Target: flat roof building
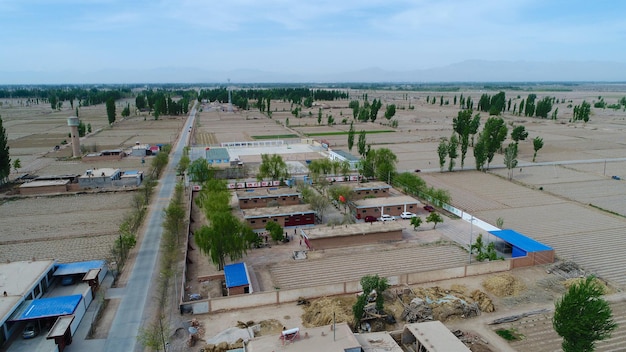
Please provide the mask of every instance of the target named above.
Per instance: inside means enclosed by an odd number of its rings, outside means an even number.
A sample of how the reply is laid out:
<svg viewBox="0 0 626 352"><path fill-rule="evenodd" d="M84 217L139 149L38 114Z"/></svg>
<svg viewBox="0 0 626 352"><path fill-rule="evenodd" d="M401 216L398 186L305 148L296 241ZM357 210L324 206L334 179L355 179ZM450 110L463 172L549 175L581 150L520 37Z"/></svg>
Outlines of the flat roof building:
<svg viewBox="0 0 626 352"><path fill-rule="evenodd" d="M350 207L356 214L357 219L363 219L367 216L379 217L383 214L398 216L403 212L411 212L416 213L419 209L420 202L413 197L402 195L402 196L367 198L354 201L350 203Z"/></svg>
<svg viewBox="0 0 626 352"><path fill-rule="evenodd" d="M261 207L266 207L271 204L280 206L295 205L300 204L300 193L288 187L273 187L269 188L259 188L243 190L238 190L236 193L238 200L240 209L247 209Z"/></svg>
<svg viewBox="0 0 626 352"><path fill-rule="evenodd" d="M273 207L254 208L243 210L243 218L252 229L261 229L265 228L268 221L274 221L280 224L282 227L295 226L311 225L315 223L315 211L312 210L308 204L301 204L297 205L293 205Z"/></svg>
<svg viewBox="0 0 626 352"><path fill-rule="evenodd" d="M404 227L398 222L393 221L391 222L375 222L330 226L326 226L302 229L300 234L302 235L308 248L316 250L322 249L337 248L386 242L403 240L402 231Z"/></svg>

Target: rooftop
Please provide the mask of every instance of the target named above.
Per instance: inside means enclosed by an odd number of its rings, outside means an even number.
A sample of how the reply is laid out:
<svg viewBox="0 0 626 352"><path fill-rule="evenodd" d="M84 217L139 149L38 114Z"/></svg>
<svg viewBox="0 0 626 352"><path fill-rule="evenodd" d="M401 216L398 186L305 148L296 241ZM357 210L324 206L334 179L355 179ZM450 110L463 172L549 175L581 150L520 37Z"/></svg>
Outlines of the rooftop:
<svg viewBox="0 0 626 352"><path fill-rule="evenodd" d="M94 177L110 177L120 172L120 169L108 168L94 168L92 169L88 169L84 174L79 177L82 178L89 178L91 174Z"/></svg>
<svg viewBox="0 0 626 352"><path fill-rule="evenodd" d="M373 232L402 231L403 227L401 223L395 221L385 222L358 223L345 225L325 226L303 229L304 233L311 239L315 239L331 237L337 237L357 235L361 235Z"/></svg>
<svg viewBox="0 0 626 352"><path fill-rule="evenodd" d="M77 306L80 302L82 298L82 295L78 294L76 295L64 296L44 298L26 301L15 312L11 318L12 321L30 320L42 318L73 314Z"/></svg>
<svg viewBox="0 0 626 352"><path fill-rule="evenodd" d="M226 287L229 288L247 285L250 283L248 277L247 269L244 262L230 264L224 266L224 274L226 283Z"/></svg>
<svg viewBox="0 0 626 352"><path fill-rule="evenodd" d="M59 276L79 274L85 274L92 269L96 269L103 268L106 264L104 260L95 260L91 261L76 262L59 264L58 264L54 273L53 276Z"/></svg>
<svg viewBox="0 0 626 352"><path fill-rule="evenodd" d="M59 186L66 185L71 182L70 181L69 179L65 179L61 180L49 180L33 181L25 183L21 185L20 184L20 188L31 188L38 187L55 186Z"/></svg>
<svg viewBox="0 0 626 352"><path fill-rule="evenodd" d="M259 208L247 209L243 211L244 218L254 218L276 216L280 216L297 214L310 213L314 213L309 204L298 204L300 205L295 205L272 207L263 207Z"/></svg>
<svg viewBox="0 0 626 352"><path fill-rule="evenodd" d="M418 200L412 197L403 195L401 196L388 197L368 198L360 200L356 200L353 202L357 208L366 208L388 206L392 206L410 204L421 204Z"/></svg>
<svg viewBox="0 0 626 352"><path fill-rule="evenodd" d="M3 321L7 316L9 312L31 288L38 282L39 278L53 268L54 264L54 260L44 260L40 261L23 261L7 263L0 263L0 291L8 293L6 297L0 293L0 321Z"/></svg>
<svg viewBox="0 0 626 352"><path fill-rule="evenodd" d="M376 332L359 334L354 334L357 340L365 352L403 352L403 350L393 338L388 331L384 331L380 332Z"/></svg>
<svg viewBox="0 0 626 352"><path fill-rule="evenodd" d="M429 321L420 323L408 324L405 325L404 331L410 331L415 338L430 351L463 352L470 352L470 349L465 346L444 324L439 321Z"/></svg>
<svg viewBox="0 0 626 352"><path fill-rule="evenodd" d="M543 251L547 251L552 250L552 248L531 238L527 237L522 234L510 229L504 229L506 230L490 231L488 232L514 246L519 248L529 253Z"/></svg>
<svg viewBox="0 0 626 352"><path fill-rule="evenodd" d="M225 148L208 148L210 149L205 149L205 158L208 160L217 160L215 159L225 160L230 159L230 156L227 149Z"/></svg>
<svg viewBox="0 0 626 352"><path fill-rule="evenodd" d="M337 154L345 159L349 161L359 161L360 159L360 158L346 151L338 149L332 149L331 151Z"/></svg>
<svg viewBox="0 0 626 352"><path fill-rule="evenodd" d="M320 351L329 352L342 352L349 351L354 348L358 348L360 352L360 345L346 322L336 324L335 332L331 330L331 326L326 326L302 329L299 329L299 337L291 341L282 341L279 334L258 337L250 340L247 347L247 351L252 352L279 351L316 352Z"/></svg>
<svg viewBox="0 0 626 352"><path fill-rule="evenodd" d="M361 190L382 189L387 189L391 188L391 186L384 182L376 181L369 181L371 182L360 183L362 182L356 183L357 182L346 183L347 186L351 187L354 191Z"/></svg>
<svg viewBox="0 0 626 352"><path fill-rule="evenodd" d="M299 195L300 193L292 188L286 187L271 187L269 188L258 188L243 190L239 190L236 192L238 199L255 198L270 197L292 195Z"/></svg>

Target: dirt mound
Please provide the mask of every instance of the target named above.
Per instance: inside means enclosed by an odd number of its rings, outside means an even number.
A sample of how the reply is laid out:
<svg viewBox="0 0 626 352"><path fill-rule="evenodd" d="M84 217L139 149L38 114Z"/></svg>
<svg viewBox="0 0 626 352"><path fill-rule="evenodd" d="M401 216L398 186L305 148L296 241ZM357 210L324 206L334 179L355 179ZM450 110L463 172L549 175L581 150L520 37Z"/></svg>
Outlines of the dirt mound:
<svg viewBox="0 0 626 352"><path fill-rule="evenodd" d="M578 278L571 278L564 281L563 284L564 285L566 289L568 289L572 286L586 280L586 278L584 277L580 277ZM602 288L603 292L603 294L607 294L614 293L614 290L612 290L601 280L596 277L594 279L595 284Z"/></svg>
<svg viewBox="0 0 626 352"><path fill-rule="evenodd" d="M350 323L354 320L353 318L352 307L356 301L355 297L324 297L313 301L304 308L304 312L301 317L304 327L317 327L332 324L334 315L335 322L346 322Z"/></svg>
<svg viewBox="0 0 626 352"><path fill-rule="evenodd" d="M489 292L499 297L515 296L526 290L526 287L523 282L522 282L514 276L508 273L502 273L489 277L482 282L483 287Z"/></svg>
<svg viewBox="0 0 626 352"><path fill-rule="evenodd" d="M416 322L434 320L444 321L455 318L467 318L480 315L481 311L487 312L491 312L495 310L494 306L490 298L483 291L475 290L470 296L467 292L467 287L460 285L454 285L449 289L445 289L441 287L437 286L426 288L417 288L413 290L405 289L398 297L404 306L401 318L408 322Z"/></svg>

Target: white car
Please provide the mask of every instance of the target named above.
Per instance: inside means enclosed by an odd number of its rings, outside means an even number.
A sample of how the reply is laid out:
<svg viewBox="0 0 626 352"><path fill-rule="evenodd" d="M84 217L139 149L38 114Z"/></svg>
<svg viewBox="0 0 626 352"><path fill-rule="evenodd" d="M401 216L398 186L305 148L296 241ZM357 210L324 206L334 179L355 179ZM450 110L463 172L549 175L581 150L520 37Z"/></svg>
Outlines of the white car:
<svg viewBox="0 0 626 352"><path fill-rule="evenodd" d="M404 212L399 216L403 219L410 219L418 216L414 213L410 212Z"/></svg>
<svg viewBox="0 0 626 352"><path fill-rule="evenodd" d="M392 216L387 214L384 214L376 220L380 221L384 221L382 222L389 221L394 221L395 219L396 218Z"/></svg>

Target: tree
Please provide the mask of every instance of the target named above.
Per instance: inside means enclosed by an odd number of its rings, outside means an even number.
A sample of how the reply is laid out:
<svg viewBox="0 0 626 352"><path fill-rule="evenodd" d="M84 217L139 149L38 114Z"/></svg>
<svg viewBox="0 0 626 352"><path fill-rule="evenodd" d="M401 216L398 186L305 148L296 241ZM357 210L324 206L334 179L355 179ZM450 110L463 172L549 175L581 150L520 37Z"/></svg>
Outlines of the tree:
<svg viewBox="0 0 626 352"><path fill-rule="evenodd" d="M281 225L274 221L269 221L266 226L265 228L269 233L272 240L277 241L275 242L281 241L284 239L284 235L283 228Z"/></svg>
<svg viewBox="0 0 626 352"><path fill-rule="evenodd" d="M320 219L323 219L324 214L330 205L329 199L319 194L313 194L308 197L306 201L310 204L312 209Z"/></svg>
<svg viewBox="0 0 626 352"><path fill-rule="evenodd" d="M386 106L386 110L384 115L387 120L389 120L395 115L396 111L396 106L395 104L391 104Z"/></svg>
<svg viewBox="0 0 626 352"><path fill-rule="evenodd" d="M370 107L370 118L371 122L374 122L376 120L378 112L382 106L382 104L381 100L374 99Z"/></svg>
<svg viewBox="0 0 626 352"><path fill-rule="evenodd" d="M486 162L488 157L487 156L486 142L482 137L481 139L479 135L479 139L477 143L475 144L474 149L474 154L476 170L480 170L478 171L484 170L484 166Z"/></svg>
<svg viewBox="0 0 626 352"><path fill-rule="evenodd" d="M538 150L540 150L543 146L543 139L540 137L535 137L533 140L533 146L534 152L532 161L535 162L536 157Z"/></svg>
<svg viewBox="0 0 626 352"><path fill-rule="evenodd" d="M584 101L580 105L576 105L573 110L573 121L577 121L581 120L588 123L591 110L591 106L588 102Z"/></svg>
<svg viewBox="0 0 626 352"><path fill-rule="evenodd" d="M349 103L348 107L352 109L353 115L353 119L357 119L359 112L359 101L357 100L353 100Z"/></svg>
<svg viewBox="0 0 626 352"><path fill-rule="evenodd" d="M318 108L318 113L317 122L319 126L321 124L322 116L323 116L322 112L322 108L320 108L322 107Z"/></svg>
<svg viewBox="0 0 626 352"><path fill-rule="evenodd" d="M350 128L348 132L348 147L349 151L351 151L354 145L355 130L354 129L353 122L350 123Z"/></svg>
<svg viewBox="0 0 626 352"><path fill-rule="evenodd" d="M109 124L115 123L116 115L115 100L111 97L106 100L106 110Z"/></svg>
<svg viewBox="0 0 626 352"><path fill-rule="evenodd" d="M538 102L537 101L536 112L536 116L538 117L547 118L548 114L552 109L552 98L550 97L545 97Z"/></svg>
<svg viewBox="0 0 626 352"><path fill-rule="evenodd" d="M388 279L383 277L382 278L377 275L367 275L362 277L360 281L363 291L362 295L358 296L356 303L352 306L353 313L355 320L355 326L359 326L369 297L373 294L375 295L376 309L381 314L384 310L384 297L383 292L389 288Z"/></svg>
<svg viewBox="0 0 626 352"><path fill-rule="evenodd" d="M121 114L122 117L126 117L130 116L130 107L128 103L127 104L122 111Z"/></svg>
<svg viewBox="0 0 626 352"><path fill-rule="evenodd" d="M535 110L535 104L536 94L529 94L526 100L526 104L524 112L525 112L525 116L530 117L534 116Z"/></svg>
<svg viewBox="0 0 626 352"><path fill-rule="evenodd" d="M185 171L189 168L190 163L190 159L189 156L185 155L183 155L180 159L177 169L177 172L179 175L183 175Z"/></svg>
<svg viewBox="0 0 626 352"><path fill-rule="evenodd" d="M471 130L472 124L472 110L463 110L458 112L457 116L453 120L453 129L458 135L460 141L461 149L461 168L465 167L464 166L464 161L467 151L469 144L469 138Z"/></svg>
<svg viewBox="0 0 626 352"><path fill-rule="evenodd" d="M449 172L453 171L454 166L455 164L455 160L458 156L458 152L457 151L459 142L456 134L452 134L452 135L448 144L448 149L449 165L448 170Z"/></svg>
<svg viewBox="0 0 626 352"><path fill-rule="evenodd" d="M363 130L361 130L359 134L359 137L357 145L359 155L363 157L366 153L367 152L366 145L366 132Z"/></svg>
<svg viewBox="0 0 626 352"><path fill-rule="evenodd" d="M241 258L246 252L247 245L242 234L243 227L239 220L230 212L217 212L212 215L210 221L210 226L205 225L195 231L195 239L197 245L203 253L207 254L220 271L224 269L226 255L233 261Z"/></svg>
<svg viewBox="0 0 626 352"><path fill-rule="evenodd" d="M553 326L558 335L563 338L562 347L565 352L587 352L595 350L595 342L607 339L617 327L609 303L601 297L605 293L604 288L594 276L589 276L574 284L568 290L555 304L555 310L553 318Z"/></svg>
<svg viewBox="0 0 626 352"><path fill-rule="evenodd" d="M439 213L435 212L431 212L426 219L427 222L430 223L434 223L433 229L435 229L437 224L439 223L443 223L443 219Z"/></svg>
<svg viewBox="0 0 626 352"><path fill-rule="evenodd" d="M508 170L508 177L510 181L512 178L512 170L517 166L518 162L517 158L518 154L518 144L516 143L511 143L505 148L504 153L504 163Z"/></svg>
<svg viewBox="0 0 626 352"><path fill-rule="evenodd" d="M422 218L418 216L416 217L411 218L410 223L413 227L415 231L416 231L421 224L422 222Z"/></svg>
<svg viewBox="0 0 626 352"><path fill-rule="evenodd" d="M15 173L16 172L17 172L20 167L21 169L21 160L18 158L14 160L12 165Z"/></svg>
<svg viewBox="0 0 626 352"><path fill-rule="evenodd" d="M486 122L482 133L480 137L483 141L485 145L487 158L487 166L492 161L496 151L497 151L501 148L503 141L507 138L508 130L503 119L499 117L490 117Z"/></svg>
<svg viewBox="0 0 626 352"><path fill-rule="evenodd" d="M214 171L210 167L206 159L202 158L198 158L189 165L188 169L188 173L192 181L202 184L213 177Z"/></svg>
<svg viewBox="0 0 626 352"><path fill-rule="evenodd" d="M443 172L444 167L447 154L448 154L448 146L447 139L445 138L441 138L437 151L439 159L439 161L440 171Z"/></svg>
<svg viewBox="0 0 626 352"><path fill-rule="evenodd" d="M261 154L262 162L259 168L259 172L257 174L257 180L267 179L284 181L289 178L289 174L287 165L280 155L275 154L271 155L267 154Z"/></svg>
<svg viewBox="0 0 626 352"><path fill-rule="evenodd" d="M398 161L397 157L390 149L386 148L381 148L379 149L370 151L373 163L374 167L375 176L378 180L385 181L389 182L391 185L391 179L395 176L396 170L396 165Z"/></svg>
<svg viewBox="0 0 626 352"><path fill-rule="evenodd" d="M528 133L525 129L525 126L519 125L521 126L518 126L514 127L511 133L511 139L517 144L520 140L524 140L528 137Z"/></svg>
<svg viewBox="0 0 626 352"><path fill-rule="evenodd" d="M7 138L6 129L4 128L1 116L0 117L0 184L5 183L9 176L11 168L11 160L9 152L10 147L9 147Z"/></svg>

